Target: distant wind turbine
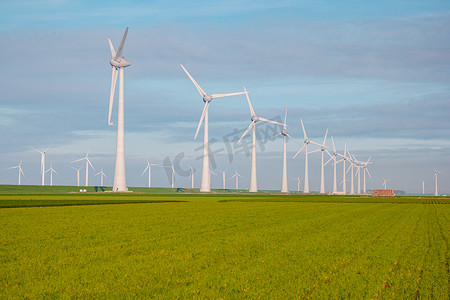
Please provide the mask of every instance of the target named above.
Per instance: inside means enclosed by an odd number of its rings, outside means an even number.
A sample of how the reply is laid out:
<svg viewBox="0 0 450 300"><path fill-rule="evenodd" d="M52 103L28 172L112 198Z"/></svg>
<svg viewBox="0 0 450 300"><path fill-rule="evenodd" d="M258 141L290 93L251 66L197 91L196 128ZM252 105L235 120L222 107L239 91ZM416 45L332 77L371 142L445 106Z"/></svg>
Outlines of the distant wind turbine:
<svg viewBox="0 0 450 300"><path fill-rule="evenodd" d="M235 178L235 189L238 190L238 185L239 177L243 177L239 174L238 174L237 170L234 175L230 177L230 180L234 178Z"/></svg>
<svg viewBox="0 0 450 300"><path fill-rule="evenodd" d="M166 168L170 168L172 172L171 173L171 179L172 177L171 184L171 188L174 188L175 178L175 173L174 166L172 165L168 166L162 166L160 167Z"/></svg>
<svg viewBox="0 0 450 300"><path fill-rule="evenodd" d="M194 177L195 169L191 166L189 166L190 172L190 176L189 176L191 180L191 187L193 190L194 186Z"/></svg>
<svg viewBox="0 0 450 300"><path fill-rule="evenodd" d="M122 192L127 191L126 181L124 139L124 68L129 66L132 64L122 56L122 54L129 26L127 26L117 52L115 50L110 39L108 39L112 57L109 61L112 67L112 75L109 108L108 121L108 125L114 125L111 121L112 108L114 100L114 96L118 72L120 72L119 85L118 113L117 126L117 141L116 148L115 171L114 176L113 191Z"/></svg>
<svg viewBox="0 0 450 300"><path fill-rule="evenodd" d="M422 179L422 194L424 195L425 194L424 191L424 182Z"/></svg>
<svg viewBox="0 0 450 300"><path fill-rule="evenodd" d="M245 94L246 92L231 93L223 94L214 94L210 95L205 93L204 91L189 73L184 67L184 66L180 64L182 68L190 79L197 89L202 98L205 103L203 110L196 132L194 139L196 139L198 133L201 126L204 120L204 132L203 155L203 159L202 176L201 183L200 192L210 192L211 190L210 184L209 161L209 144L208 115L208 110L210 102L214 99L231 96Z"/></svg>
<svg viewBox="0 0 450 300"><path fill-rule="evenodd" d="M147 170L148 170L148 186L150 189L151 185L151 166L157 166L157 164L151 164L147 159L147 165L143 172L142 171L141 178L144 175Z"/></svg>
<svg viewBox="0 0 450 300"><path fill-rule="evenodd" d="M383 179L383 183L382 187L383 189L387 189L387 182L391 181L387 179Z"/></svg>
<svg viewBox="0 0 450 300"><path fill-rule="evenodd" d="M88 186L88 181L89 175L88 177L89 171L89 165L94 171L95 169L91 163L88 157L88 153L86 153L86 156L80 159L79 159L72 161L72 163L85 160L86 162L86 167L85 165L86 173L86 181L85 185Z"/></svg>
<svg viewBox="0 0 450 300"><path fill-rule="evenodd" d="M370 172L369 171L367 167L367 165L371 163L370 161L371 157L369 157L369 159L364 163L362 163L364 173L363 176L363 193L366 194L367 194L366 187L366 175L365 177L366 171L370 178L371 178Z"/></svg>
<svg viewBox="0 0 450 300"><path fill-rule="evenodd" d="M82 167L78 168L78 169L74 167L70 167L75 170L76 170L77 174L77 186L80 186L80 171Z"/></svg>
<svg viewBox="0 0 450 300"><path fill-rule="evenodd" d="M342 179L343 187L343 192L341 193L345 194L347 193L346 188L346 181L347 183L346 174L346 169L345 162L351 159L348 157L347 156L347 150L346 143L344 149L344 153L343 155L338 153L336 154L342 157L343 158L335 163L343 162L343 181Z"/></svg>
<svg viewBox="0 0 450 300"><path fill-rule="evenodd" d="M438 193L438 175L440 172L435 169L434 169L435 185L435 196L436 196L440 195Z"/></svg>
<svg viewBox="0 0 450 300"><path fill-rule="evenodd" d="M222 189L226 189L226 179L225 181L226 177L225 172L224 170L217 170L222 173Z"/></svg>
<svg viewBox="0 0 450 300"><path fill-rule="evenodd" d="M101 183L100 185L101 187L105 186L103 184L103 178L106 177L107 177L105 173L104 173L102 168L101 167L101 171L94 175L95 176L100 175L101 179Z"/></svg>
<svg viewBox="0 0 450 300"><path fill-rule="evenodd" d="M283 137L283 164L282 177L282 181L281 192L284 193L288 193L287 176L287 157L286 159L287 153L287 138L289 138L295 141L287 132L286 126L287 116L287 108L286 106L285 119L284 117L283 129L277 134L271 138L269 139L272 139L278 136L282 135Z"/></svg>
<svg viewBox="0 0 450 300"><path fill-rule="evenodd" d="M293 157L294 159L304 148L305 150L305 173L304 186L303 193L309 193L309 182L308 163L308 154L309 154L308 150L308 146L310 143L316 145L320 147L321 145L308 139L305 129L302 119L301 118L301 123L304 136L304 144Z"/></svg>
<svg viewBox="0 0 450 300"><path fill-rule="evenodd" d="M45 158L46 152L48 149L48 148L42 151L40 151L34 148L30 147L33 150L40 153L41 155L41 185L44 186L45 184Z"/></svg>
<svg viewBox="0 0 450 300"><path fill-rule="evenodd" d="M53 174L54 173L58 175L59 175L52 167L52 163L50 163L50 167L49 169L45 171L45 173L50 172L50 186L52 186L52 182Z"/></svg>
<svg viewBox="0 0 450 300"><path fill-rule="evenodd" d="M328 151L327 153L329 154L330 158L325 164L326 165L332 160L334 161L333 165L334 169L333 182L333 194L336 194L337 192L337 172L336 170L338 161L337 160L338 153L336 151L333 136L332 137L333 152L331 155Z"/></svg>
<svg viewBox="0 0 450 300"><path fill-rule="evenodd" d="M25 176L22 169L21 165L22 163L22 159L17 166L14 166L7 169L13 169L17 168L18 170L18 185L21 185L21 176L22 174L25 178Z"/></svg>
<svg viewBox="0 0 450 300"><path fill-rule="evenodd" d="M278 125L283 125L283 124L260 117L256 115L252 105L245 87L244 87L251 115L251 122L247 129L244 132L240 138L237 143L239 144L240 142L250 129L252 129L252 153L251 172L249 192L257 192L258 190L257 186L256 163L256 135L255 130L256 122L261 121Z"/></svg>
<svg viewBox="0 0 450 300"><path fill-rule="evenodd" d="M298 177L293 179L297 180L297 191L300 192L300 185L301 181L300 177Z"/></svg>
<svg viewBox="0 0 450 300"><path fill-rule="evenodd" d="M324 174L324 168L325 164L324 163L324 152L326 152L330 157L331 155L326 148L327 148L326 145L325 147L328 130L327 128L324 138L323 142L320 146L320 149L315 150L310 152L310 154L316 152L321 151L321 176L320 193L324 194L325 193Z"/></svg>

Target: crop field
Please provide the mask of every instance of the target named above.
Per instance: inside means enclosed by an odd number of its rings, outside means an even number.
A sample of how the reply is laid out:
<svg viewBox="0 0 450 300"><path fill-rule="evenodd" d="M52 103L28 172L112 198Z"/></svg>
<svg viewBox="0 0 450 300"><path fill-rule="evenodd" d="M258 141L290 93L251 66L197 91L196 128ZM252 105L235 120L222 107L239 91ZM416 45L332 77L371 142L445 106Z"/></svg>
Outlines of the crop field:
<svg viewBox="0 0 450 300"><path fill-rule="evenodd" d="M449 262L450 197L415 197L375 198L363 196L241 195L232 193L209 195L158 193L152 194L68 194L61 190L48 194L30 192L21 193L6 191L0 195L0 298L214 298L234 299L239 298L363 298L368 299L423 298L448 299L450 285Z"/></svg>

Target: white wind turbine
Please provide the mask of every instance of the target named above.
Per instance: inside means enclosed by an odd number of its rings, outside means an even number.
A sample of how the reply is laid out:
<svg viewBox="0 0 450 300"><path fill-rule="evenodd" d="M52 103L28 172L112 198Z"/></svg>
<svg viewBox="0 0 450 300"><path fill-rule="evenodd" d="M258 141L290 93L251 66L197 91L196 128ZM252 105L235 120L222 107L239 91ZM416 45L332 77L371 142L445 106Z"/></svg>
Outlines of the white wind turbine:
<svg viewBox="0 0 450 300"><path fill-rule="evenodd" d="M283 137L283 162L282 179L282 183L281 192L284 193L288 193L287 176L287 161L286 157L287 153L287 147L286 145L287 141L287 137L295 141L287 132L286 126L287 116L287 106L286 108L285 117L284 119L283 128L280 133L277 134L270 139L272 139L278 136L282 135Z"/></svg>
<svg viewBox="0 0 450 300"><path fill-rule="evenodd" d="M371 157L369 157L369 159L364 163L362 163L363 171L364 172L363 177L363 194L365 194L367 193L366 188L366 175L365 177L366 171L370 178L371 178L370 172L369 171L367 167L367 165L371 163L370 161Z"/></svg>
<svg viewBox="0 0 450 300"><path fill-rule="evenodd" d="M346 174L351 168L351 183L350 194L355 194L354 191L354 167L356 162L355 161L353 158L352 154L347 150L347 153L349 157L348 160L350 164L349 168L347 169Z"/></svg>
<svg viewBox="0 0 450 300"><path fill-rule="evenodd" d="M18 170L18 185L21 185L21 176L22 174L25 178L25 176L22 169L21 165L22 163L22 159L17 166L14 166L7 169L13 169L17 168Z"/></svg>
<svg viewBox="0 0 450 300"><path fill-rule="evenodd" d="M77 186L81 185L80 184L80 171L82 167L81 167L78 169L74 167L70 167L73 169L77 172Z"/></svg>
<svg viewBox="0 0 450 300"><path fill-rule="evenodd" d="M191 187L193 190L194 186L194 177L195 169L191 166L189 166L190 172L190 176L189 176L191 180Z"/></svg>
<svg viewBox="0 0 450 300"><path fill-rule="evenodd" d="M226 189L226 172L223 170L217 170L222 173L222 189Z"/></svg>
<svg viewBox="0 0 450 300"><path fill-rule="evenodd" d="M50 163L50 167L49 169L45 171L45 173L50 172L50 186L52 186L52 182L53 174L54 173L58 175L59 175L52 167L52 163Z"/></svg>
<svg viewBox="0 0 450 300"><path fill-rule="evenodd" d="M238 185L239 177L243 177L239 174L238 174L237 170L234 175L230 177L230 180L234 178L235 178L235 189L238 190Z"/></svg>
<svg viewBox="0 0 450 300"><path fill-rule="evenodd" d="M333 194L336 194L337 192L337 174L336 170L338 161L337 160L337 156L339 155L336 151L333 136L332 137L333 153L331 154L327 151L328 155L329 153L330 159L324 164L326 165L332 160L334 161L333 165L334 169L333 182Z"/></svg>
<svg viewBox="0 0 450 300"><path fill-rule="evenodd" d="M434 169L435 185L435 196L436 196L440 195L438 193L438 175L440 172L435 169Z"/></svg>
<svg viewBox="0 0 450 300"><path fill-rule="evenodd" d="M387 182L391 181L387 179L383 179L383 183L382 187L383 189L387 189Z"/></svg>
<svg viewBox="0 0 450 300"><path fill-rule="evenodd" d="M303 193L309 193L309 182L308 163L308 144L312 143L318 146L322 146L321 145L308 139L304 126L302 119L301 118L301 123L303 131L304 137L304 144L293 157L294 159L304 148L305 150L305 171L304 188Z"/></svg>
<svg viewBox="0 0 450 300"><path fill-rule="evenodd" d="M342 179L343 187L343 192L341 193L345 194L347 193L346 190L346 181L347 183L346 176L346 171L345 162L349 160L350 160L350 158L346 156L347 152L347 148L345 143L344 153L343 155L338 153L336 154L342 157L343 158L335 163L343 162L343 181Z"/></svg>
<svg viewBox="0 0 450 300"><path fill-rule="evenodd" d="M141 178L144 175L147 170L148 170L148 186L150 189L151 185L151 166L157 166L157 164L151 164L147 159L147 165L143 172L142 171Z"/></svg>
<svg viewBox="0 0 450 300"><path fill-rule="evenodd" d="M114 176L113 191L122 192L127 191L125 166L124 137L124 68L132 64L122 56L123 49L129 27L127 26L121 42L117 52L115 51L110 39L108 39L110 47L112 58L109 60L112 67L112 76L109 108L108 121L108 125L114 125L111 121L112 108L114 100L114 96L118 72L120 73L119 82L118 116L117 123L117 141L116 148L115 171Z"/></svg>
<svg viewBox="0 0 450 300"><path fill-rule="evenodd" d="M175 178L175 173L174 166L172 165L168 166L162 166L160 167L166 168L170 168L171 170L171 188L174 188Z"/></svg>
<svg viewBox="0 0 450 300"><path fill-rule="evenodd" d="M92 169L95 170L95 169L91 163L88 157L88 153L86 153L86 156L80 159L73 161L72 162L72 163L85 160L86 162L86 167L85 165L86 171L86 181L85 185L88 186L88 179L89 167L90 165Z"/></svg>
<svg viewBox="0 0 450 300"><path fill-rule="evenodd" d="M424 182L422 179L422 195L426 194L424 192Z"/></svg>
<svg viewBox="0 0 450 300"><path fill-rule="evenodd" d="M191 80L197 89L202 98L205 103L203 110L196 132L194 139L196 139L198 133L201 126L204 120L204 132L203 155L203 159L202 176L201 183L200 192L211 192L210 184L209 161L209 144L208 114L208 110L210 102L214 99L231 96L245 94L246 92L231 93L223 94L206 94L204 91L189 73L184 67L184 66L180 64L183 69L188 76Z"/></svg>
<svg viewBox="0 0 450 300"><path fill-rule="evenodd" d="M300 185L301 181L300 177L298 177L293 179L297 180L297 189L299 193L300 191Z"/></svg>
<svg viewBox="0 0 450 300"><path fill-rule="evenodd" d="M324 160L324 152L326 152L330 157L331 155L326 148L325 143L326 145L326 141L328 130L327 128L323 142L320 146L322 148L309 152L310 154L316 152L321 151L321 176L320 193L324 194L325 193L324 178L324 165L325 167Z"/></svg>
<svg viewBox="0 0 450 300"><path fill-rule="evenodd" d="M40 151L34 148L30 147L33 150L40 153L41 155L41 185L44 186L45 184L45 158L46 152L48 149L48 148L42 151Z"/></svg>
<svg viewBox="0 0 450 300"><path fill-rule="evenodd" d="M105 173L104 173L102 168L101 167L101 171L94 175L95 176L100 175L101 179L101 183L100 185L101 187L105 186L103 184L103 178L106 177L107 177Z"/></svg>
<svg viewBox="0 0 450 300"><path fill-rule="evenodd" d="M260 117L256 115L251 103L246 90L244 86L244 91L245 91L250 110L251 116L251 121L252 121L248 127L240 138L237 143L239 143L248 132L252 128L252 153L251 174L249 192L257 192L258 190L257 186L256 163L256 134L255 130L257 121L261 121L278 125L283 125L283 124Z"/></svg>

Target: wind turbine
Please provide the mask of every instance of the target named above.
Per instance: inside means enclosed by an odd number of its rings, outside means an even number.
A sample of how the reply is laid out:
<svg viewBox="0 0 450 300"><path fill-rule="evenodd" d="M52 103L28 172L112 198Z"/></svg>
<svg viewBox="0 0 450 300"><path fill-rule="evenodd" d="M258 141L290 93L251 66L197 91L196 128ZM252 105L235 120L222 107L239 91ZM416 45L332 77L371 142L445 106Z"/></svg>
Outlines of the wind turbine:
<svg viewBox="0 0 450 300"><path fill-rule="evenodd" d="M355 194L354 191L354 171L355 161L354 161L351 153L347 150L347 153L349 157L348 160L350 164L346 172L347 174L350 169L351 169L351 183L350 194Z"/></svg>
<svg viewBox="0 0 450 300"><path fill-rule="evenodd" d="M81 174L79 174L82 167L81 166L78 170L77 168L71 167L72 169L76 170L77 174L77 186L81 185L80 184L80 177L79 175Z"/></svg>
<svg viewBox="0 0 450 300"><path fill-rule="evenodd" d="M310 154L316 152L321 151L321 178L320 193L324 194L325 193L324 178L324 165L325 167L324 160L324 152L328 153L329 156L332 156L331 155L326 148L325 143L326 145L326 141L328 130L327 128L323 142L320 146L321 148L310 152Z"/></svg>
<svg viewBox="0 0 450 300"><path fill-rule="evenodd" d="M193 190L194 186L194 177L195 169L191 166L189 166L190 172L190 176L189 176L191 180L191 187Z"/></svg>
<svg viewBox="0 0 450 300"><path fill-rule="evenodd" d="M225 171L223 170L217 170L222 173L222 189L226 189L226 182L225 177L226 179Z"/></svg>
<svg viewBox="0 0 450 300"><path fill-rule="evenodd" d="M234 178L232 177L235 177L235 189L238 190L238 178L243 176L239 175L241 174L238 174L237 170L234 175L230 177L230 180Z"/></svg>
<svg viewBox="0 0 450 300"><path fill-rule="evenodd" d="M391 181L387 179L383 179L383 183L382 187L383 189L387 189L387 182Z"/></svg>
<svg viewBox="0 0 450 300"><path fill-rule="evenodd" d="M345 162L350 159L350 158L346 156L347 154L347 148L345 143L344 153L343 155L338 153L336 154L342 157L343 158L335 163L343 162L343 181L342 179L343 187L343 194L346 194L346 181L347 183L346 176L346 171Z"/></svg>
<svg viewBox="0 0 450 300"><path fill-rule="evenodd" d="M129 26L127 26L121 42L117 52L115 51L110 39L108 39L112 57L109 61L112 67L112 74L110 98L109 104L108 125L114 125L111 121L112 108L114 100L114 96L118 72L120 73L119 82L118 116L117 125L117 141L116 148L115 171L114 176L113 191L120 192L127 191L126 180L125 163L124 140L124 68L132 64L122 56L123 49Z"/></svg>
<svg viewBox="0 0 450 300"><path fill-rule="evenodd" d="M53 173L58 174L52 167L52 163L51 162L50 167L49 169L45 171L45 173L50 172L50 186L52 186L52 183Z"/></svg>
<svg viewBox="0 0 450 300"><path fill-rule="evenodd" d="M86 162L86 186L88 186L88 179L89 167L90 165L92 169L95 170L95 169L92 165L88 157L88 153L86 153L86 156L80 159L73 161L72 162L72 163L85 160Z"/></svg>
<svg viewBox="0 0 450 300"><path fill-rule="evenodd" d="M422 193L424 196L424 182L422 179Z"/></svg>
<svg viewBox="0 0 450 300"><path fill-rule="evenodd" d="M25 176L21 167L22 161L22 159L17 166L14 166L7 169L13 169L17 168L18 170L18 185L21 185L21 176L22 174L25 178Z"/></svg>
<svg viewBox="0 0 450 300"><path fill-rule="evenodd" d="M309 193L309 182L308 163L308 144L312 143L318 146L322 146L321 145L308 139L304 126L302 119L301 118L301 123L303 131L304 137L304 144L293 157L294 159L304 148L305 150L305 171L304 188L303 193Z"/></svg>
<svg viewBox="0 0 450 300"><path fill-rule="evenodd" d="M107 177L105 173L104 173L102 168L101 167L101 171L94 175L95 176L100 175L101 179L101 183L100 185L101 187L105 186L103 184L103 177Z"/></svg>
<svg viewBox="0 0 450 300"><path fill-rule="evenodd" d="M370 172L369 171L367 167L367 165L371 163L370 161L371 157L369 157L369 159L364 163L362 163L364 173L363 176L363 192L364 194L368 193L366 191L366 175L365 177L366 171L370 178L371 178Z"/></svg>
<svg viewBox="0 0 450 300"><path fill-rule="evenodd" d="M324 164L326 165L332 160L334 161L333 165L334 167L333 186L333 194L336 194L337 192L337 174L336 170L338 161L337 160L338 153L336 151L333 136L332 137L333 153L331 154L327 151L328 155L329 153L330 159Z"/></svg>
<svg viewBox="0 0 450 300"><path fill-rule="evenodd" d="M297 180L297 189L299 193L300 191L300 185L301 181L300 177L296 177L298 178L293 178Z"/></svg>
<svg viewBox="0 0 450 300"><path fill-rule="evenodd" d="M257 186L256 163L256 122L261 121L278 125L283 125L283 124L260 117L256 115L249 98L245 86L243 91L245 91L250 110L251 116L251 121L252 121L248 127L240 138L237 143L239 143L248 132L252 128L252 153L251 174L249 192L257 192L258 190Z"/></svg>
<svg viewBox="0 0 450 300"><path fill-rule="evenodd" d="M171 168L172 173L171 176L172 180L171 181L171 188L174 188L175 178L175 173L174 166L172 165L168 166L160 166L166 168Z"/></svg>
<svg viewBox="0 0 450 300"><path fill-rule="evenodd" d="M283 129L277 134L270 139L272 139L278 136L282 135L283 137L283 162L282 179L282 183L281 192L284 193L288 193L287 178L287 162L286 158L287 152L287 147L286 145L287 141L287 137L295 141L287 132L286 126L287 114L287 108L286 106L285 119L284 117Z"/></svg>
<svg viewBox="0 0 450 300"><path fill-rule="evenodd" d="M44 186L45 184L45 155L48 148L42 151L40 151L34 148L30 147L33 150L40 153L41 155L41 185Z"/></svg>
<svg viewBox="0 0 450 300"><path fill-rule="evenodd" d="M204 120L204 132L203 155L203 159L202 176L201 183L200 192L211 192L210 184L209 161L209 144L208 115L208 110L210 102L214 99L231 96L245 94L246 92L231 93L223 94L206 94L204 91L189 73L182 64L180 64L183 69L188 76L191 80L197 89L202 98L205 103L201 117L199 122L194 139L196 139L198 133L201 126Z"/></svg>
<svg viewBox="0 0 450 300"><path fill-rule="evenodd" d="M151 166L155 166L158 164L151 164L147 159L147 165L143 172L142 171L141 178L144 175L147 170L148 170L148 186L150 189L151 185Z"/></svg>
<svg viewBox="0 0 450 300"><path fill-rule="evenodd" d="M435 185L435 196L438 196L438 175L440 172L435 169L434 169Z"/></svg>

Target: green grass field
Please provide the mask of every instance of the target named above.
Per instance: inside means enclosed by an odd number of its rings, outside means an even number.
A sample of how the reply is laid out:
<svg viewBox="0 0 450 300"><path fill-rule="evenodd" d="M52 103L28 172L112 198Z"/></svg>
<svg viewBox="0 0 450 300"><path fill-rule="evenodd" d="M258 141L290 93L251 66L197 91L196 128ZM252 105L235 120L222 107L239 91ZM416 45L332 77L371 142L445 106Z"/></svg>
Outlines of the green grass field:
<svg viewBox="0 0 450 300"><path fill-rule="evenodd" d="M228 298L264 298L268 299L291 298L425 298L448 299L450 283L448 258L449 254L449 233L450 197L397 197L388 199L367 197L276 195L246 195L228 194L206 195L157 193L153 194L67 194L67 190L51 191L50 194L27 192L18 193L11 190L0 194L0 258L0 298Z"/></svg>

